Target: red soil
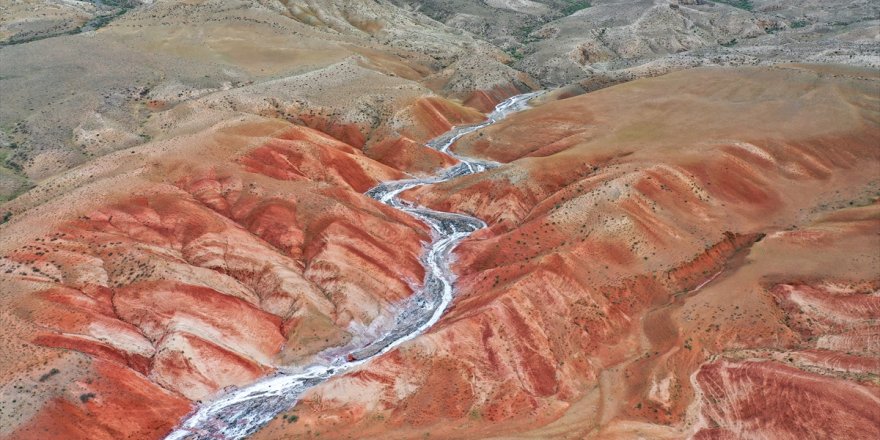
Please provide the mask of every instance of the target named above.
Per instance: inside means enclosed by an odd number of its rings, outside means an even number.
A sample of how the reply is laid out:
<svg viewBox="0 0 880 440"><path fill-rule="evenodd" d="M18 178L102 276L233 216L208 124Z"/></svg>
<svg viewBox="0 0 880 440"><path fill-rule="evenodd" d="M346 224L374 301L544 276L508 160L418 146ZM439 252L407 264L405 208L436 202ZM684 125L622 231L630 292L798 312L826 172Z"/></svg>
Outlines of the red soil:
<svg viewBox="0 0 880 440"><path fill-rule="evenodd" d="M709 427L699 429L694 439L741 438L759 432L765 437L779 439L826 438L880 438L880 388L876 385L860 384L806 372L774 362L751 362L731 363L722 361L704 365L695 376L702 389L703 404L701 411Z"/></svg>
<svg viewBox="0 0 880 440"><path fill-rule="evenodd" d="M491 112L498 104L511 97L526 92L511 84L507 84L497 86L489 90L481 90L473 92L468 98L463 101L465 105L476 109L483 112Z"/></svg>
<svg viewBox="0 0 880 440"><path fill-rule="evenodd" d="M85 375L77 381L62 385L60 393L45 404L29 422L12 432L8 438L20 439L75 438L105 440L160 438L173 428L177 420L191 410L189 401L156 385L144 377L129 369L112 362L98 360L93 362ZM52 382L51 377L43 383Z"/></svg>
<svg viewBox="0 0 880 440"><path fill-rule="evenodd" d="M159 438L190 410L190 402L209 398L228 386L243 386L282 366L302 363L324 348L343 344L360 335L350 333L351 326L388 325L397 304L409 296L425 275L419 259L429 235L424 224L360 194L382 180L402 178L404 173L368 158L357 148L309 128L273 125L235 128L213 134L198 143L181 145L174 156L146 166L143 181L135 180L127 187L104 188L112 193L75 218L63 218L44 232L5 252L0 263L5 287L16 294L5 297L3 320L10 326L8 349L65 372L61 388L42 391L15 399L32 410L1 414L17 429L15 438ZM27 380L28 368L21 368L7 381ZM255 145L241 153L235 145Z"/></svg>
<svg viewBox="0 0 880 440"><path fill-rule="evenodd" d="M394 168L418 175L430 175L439 170L456 164L457 160L406 137L395 138L372 145L365 152L367 156Z"/></svg>
<svg viewBox="0 0 880 440"><path fill-rule="evenodd" d="M406 137L423 142L438 136L446 132L454 126L472 124L485 120L485 116L480 112L445 99L434 97L425 97L416 101L412 107L406 109L406 113L411 117L413 124L407 126L401 130L401 134Z"/></svg>
<svg viewBox="0 0 880 440"><path fill-rule="evenodd" d="M406 196L433 208L473 214L486 220L491 227L472 236L457 248L458 297L443 319L426 334L349 375L337 378L308 392L296 410L298 423L276 420L256 438L292 436L403 438L491 438L525 433L534 438L635 437L682 438L708 427L697 423L712 413L717 432L742 437L746 425L762 436L797 434L796 423L811 414L784 391L763 406L754 406L777 390L808 390L807 379L787 379L770 370L755 369L740 380L758 383L766 373L768 388L736 384L746 394L706 396L702 379L714 374L709 358L728 355L732 366L741 359L792 356L792 369L825 381L809 402L832 390L869 390L853 403L863 408L851 417L850 437L871 438L877 394L864 370L873 366L877 336L863 326L878 316L876 293L849 290L830 297L797 286L798 305L809 304L815 335L786 326L786 305L794 293L786 285L880 282L877 258L880 205L870 205L878 191L880 129L873 91L876 75L868 79L829 74L804 67L772 69L694 70L631 83L548 104L513 116L458 143L457 150L511 163L485 173L410 191ZM832 399L817 407L828 413L847 410L849 404ZM824 322L831 316L840 316L837 328Z"/></svg>
<svg viewBox="0 0 880 440"><path fill-rule="evenodd" d="M840 423L847 438L871 438L877 435L878 284L880 131L876 103L876 74L788 67L768 69L702 69L634 82L544 105L463 139L457 150L510 163L488 172L409 192L408 196L427 206L476 214L491 224L457 248L458 297L446 315L427 333L363 367L310 390L294 410L298 422L277 418L255 438L480 438L520 434L536 438L806 437ZM433 169L451 160L413 145L456 124L478 121L483 116L445 100L425 99L400 115L414 127L370 141L362 129L313 120L323 132L274 122L243 124L156 147L135 171L61 198L53 206L62 213L43 232L23 234L2 251L0 317L10 337L0 341L4 395L0 434L20 438L159 438L189 410L191 401L207 398L226 386L246 383L281 365L301 364L319 351L357 337L350 329L385 321L425 275L418 259L429 234L423 225L358 193L379 181Z"/></svg>

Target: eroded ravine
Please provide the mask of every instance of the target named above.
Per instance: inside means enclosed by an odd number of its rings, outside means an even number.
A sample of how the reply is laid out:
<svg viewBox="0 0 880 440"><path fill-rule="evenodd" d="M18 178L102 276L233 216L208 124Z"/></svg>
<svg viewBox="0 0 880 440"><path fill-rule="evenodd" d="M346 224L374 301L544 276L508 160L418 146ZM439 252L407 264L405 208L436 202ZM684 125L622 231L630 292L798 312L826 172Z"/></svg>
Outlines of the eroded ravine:
<svg viewBox="0 0 880 440"><path fill-rule="evenodd" d="M454 142L463 136L492 124L515 112L525 109L529 100L541 92L534 92L513 97L498 105L483 123L455 128L428 143L430 147L455 157L461 162L431 178L398 180L383 183L368 191L367 195L387 205L405 212L421 220L431 228L433 238L422 258L426 271L423 286L401 308L391 329L383 335L368 344L343 350L329 349L317 357L324 361L307 366L296 372L285 372L228 393L202 405L168 436L168 440L187 439L242 439L254 433L280 413L291 408L305 391L335 376L359 366L417 336L437 322L452 300L454 275L450 269L450 253L460 241L486 224L481 220L465 215L436 211L411 204L398 197L402 192L419 186L441 182L462 176L481 172L493 167L494 163L456 155L448 150Z"/></svg>

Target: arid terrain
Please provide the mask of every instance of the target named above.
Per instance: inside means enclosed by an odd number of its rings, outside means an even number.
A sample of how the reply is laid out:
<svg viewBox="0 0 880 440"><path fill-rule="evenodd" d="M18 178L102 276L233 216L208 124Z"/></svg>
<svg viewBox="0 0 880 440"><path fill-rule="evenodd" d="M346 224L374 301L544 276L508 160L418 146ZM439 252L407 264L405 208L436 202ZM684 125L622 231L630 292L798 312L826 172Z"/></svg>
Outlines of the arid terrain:
<svg viewBox="0 0 880 440"><path fill-rule="evenodd" d="M12 0L0 8L0 439L133 439L227 439L217 420L191 428L184 423L206 407L267 380L321 372L288 407L262 410L245 434L254 439L880 439L880 6L871 1L545 0L252 0L130 1ZM397 196L408 206L428 208L449 219L478 218L486 227L458 240L439 270L427 255L444 236L432 225L369 191L395 181L414 182ZM385 350L362 351L394 333L448 265L453 299L430 326L400 337ZM527 108L491 113L506 98L540 90ZM471 124L483 124L447 144L430 139Z"/></svg>

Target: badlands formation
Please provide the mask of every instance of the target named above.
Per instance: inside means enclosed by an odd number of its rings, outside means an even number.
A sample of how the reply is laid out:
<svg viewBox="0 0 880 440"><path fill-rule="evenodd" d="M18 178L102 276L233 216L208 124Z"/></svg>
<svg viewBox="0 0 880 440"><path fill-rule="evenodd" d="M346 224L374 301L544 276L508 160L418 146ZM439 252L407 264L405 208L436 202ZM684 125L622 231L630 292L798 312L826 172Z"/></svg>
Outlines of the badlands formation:
<svg viewBox="0 0 880 440"><path fill-rule="evenodd" d="M267 414L251 439L680 439L870 439L880 437L880 34L877 4L869 1L547 0L267 0L117 1L21 0L0 7L0 439L163 439L207 405L268 378L297 374L310 366L361 360L350 354L394 331L409 300L428 289L425 251L437 237L424 222L364 194L386 181L423 179L399 196L411 204L481 218L487 226L461 241L447 260L455 277L454 298L437 323L392 349L307 388L296 404ZM494 107L511 96L544 89L528 109L484 123ZM430 180L465 157L493 162L487 171ZM443 152L426 144L456 126L482 124ZM187 430L188 439L226 439L209 425Z"/></svg>

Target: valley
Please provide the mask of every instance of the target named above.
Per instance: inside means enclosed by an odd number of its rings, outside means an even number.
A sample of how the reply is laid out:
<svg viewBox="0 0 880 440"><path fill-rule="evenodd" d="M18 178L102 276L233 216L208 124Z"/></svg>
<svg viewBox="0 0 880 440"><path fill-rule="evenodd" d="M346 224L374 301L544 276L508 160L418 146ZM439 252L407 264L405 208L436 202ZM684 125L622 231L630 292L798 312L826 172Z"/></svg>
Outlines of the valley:
<svg viewBox="0 0 880 440"><path fill-rule="evenodd" d="M880 24L874 2L490 0L346 0L21 1L0 6L0 398L0 439L753 439L866 439L880 437Z"/></svg>

